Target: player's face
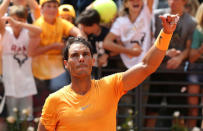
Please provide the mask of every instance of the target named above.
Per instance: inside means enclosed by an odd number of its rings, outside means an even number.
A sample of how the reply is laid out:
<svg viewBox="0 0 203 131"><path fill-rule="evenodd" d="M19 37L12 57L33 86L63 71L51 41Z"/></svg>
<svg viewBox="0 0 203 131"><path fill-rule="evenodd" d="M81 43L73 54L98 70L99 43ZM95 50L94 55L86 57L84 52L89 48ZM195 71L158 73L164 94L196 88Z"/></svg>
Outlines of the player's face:
<svg viewBox="0 0 203 131"><path fill-rule="evenodd" d="M58 6L59 6L57 2L48 2L44 3L44 5L42 7L42 13L45 18L46 20L46 18L49 19L55 19L57 17L58 13Z"/></svg>
<svg viewBox="0 0 203 131"><path fill-rule="evenodd" d="M64 61L66 67L70 72L71 76L78 77L82 77L91 76L92 66L94 61L91 55L90 50L88 47L80 43L74 43L76 44L72 44L69 49L68 59L65 63Z"/></svg>

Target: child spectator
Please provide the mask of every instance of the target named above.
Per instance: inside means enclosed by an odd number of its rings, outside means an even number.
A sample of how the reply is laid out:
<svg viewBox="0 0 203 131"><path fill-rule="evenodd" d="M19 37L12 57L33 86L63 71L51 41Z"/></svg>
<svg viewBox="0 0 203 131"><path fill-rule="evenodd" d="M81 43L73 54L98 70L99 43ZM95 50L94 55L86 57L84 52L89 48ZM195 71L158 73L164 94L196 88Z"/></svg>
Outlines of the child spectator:
<svg viewBox="0 0 203 131"><path fill-rule="evenodd" d="M151 28L150 30L151 24L151 19L152 15L151 14L152 10L153 0L148 0L145 4L143 0L136 1L134 0L124 0L123 6L124 5L123 9L120 14L120 15L115 21L113 24L109 33L105 39L104 44L104 48L113 52L119 53L123 62L127 68L129 68L136 64L140 62L147 51L151 46ZM115 43L115 40L117 40L117 43Z"/></svg>
<svg viewBox="0 0 203 131"><path fill-rule="evenodd" d="M76 16L75 11L72 5L66 4L62 5L59 7L59 16L64 19L65 19L70 22L74 24L75 18Z"/></svg>
<svg viewBox="0 0 203 131"><path fill-rule="evenodd" d="M32 25L26 23L27 16L28 14L27 9L22 6L11 6L8 17L1 17L0 22L0 32L2 37L1 40L2 49L3 71L3 81L5 89L6 103L9 116L13 116L16 117L16 113L12 110L15 108L19 109L21 119L25 119L25 114L21 114L23 109L28 109L29 111L28 120L32 120L33 106L32 96L37 93L35 84L32 72L31 63L31 59L28 55L28 47L29 39L41 33L41 29L39 27ZM5 22L8 22L8 25L5 25Z"/></svg>

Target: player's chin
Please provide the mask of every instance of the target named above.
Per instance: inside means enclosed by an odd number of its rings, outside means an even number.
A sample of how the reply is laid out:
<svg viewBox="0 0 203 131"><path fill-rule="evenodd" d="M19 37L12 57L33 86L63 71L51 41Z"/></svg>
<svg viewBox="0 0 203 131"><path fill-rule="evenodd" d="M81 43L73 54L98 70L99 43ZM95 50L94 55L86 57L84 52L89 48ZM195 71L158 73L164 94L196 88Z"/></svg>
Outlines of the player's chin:
<svg viewBox="0 0 203 131"><path fill-rule="evenodd" d="M92 74L90 73L92 72L87 71L83 71L85 70L81 71L77 73L79 77L86 77Z"/></svg>

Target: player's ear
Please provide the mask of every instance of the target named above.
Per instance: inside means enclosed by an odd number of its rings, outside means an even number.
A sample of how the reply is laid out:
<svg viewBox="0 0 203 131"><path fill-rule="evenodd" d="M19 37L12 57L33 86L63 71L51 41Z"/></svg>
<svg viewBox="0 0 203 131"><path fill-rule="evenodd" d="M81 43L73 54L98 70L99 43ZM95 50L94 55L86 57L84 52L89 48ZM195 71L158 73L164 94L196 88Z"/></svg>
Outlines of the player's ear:
<svg viewBox="0 0 203 131"><path fill-rule="evenodd" d="M67 70L68 68L68 61L66 60L64 60L64 65Z"/></svg>

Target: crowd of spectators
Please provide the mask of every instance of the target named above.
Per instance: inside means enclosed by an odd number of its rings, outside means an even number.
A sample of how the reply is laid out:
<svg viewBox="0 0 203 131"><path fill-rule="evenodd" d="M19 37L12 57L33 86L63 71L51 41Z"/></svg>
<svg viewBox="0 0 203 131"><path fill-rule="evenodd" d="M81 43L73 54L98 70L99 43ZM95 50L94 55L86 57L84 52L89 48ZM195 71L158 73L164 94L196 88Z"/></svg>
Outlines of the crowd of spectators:
<svg viewBox="0 0 203 131"><path fill-rule="evenodd" d="M162 27L159 16L166 13L177 14L180 16L180 20L174 33L168 50L165 58L159 69L167 71L202 71L203 67L203 4L201 0L113 0L117 8L117 12L114 16L108 23L103 21L101 12L93 7L94 0L22 0L2 0L0 7L0 70L1 75L0 98L0 129L6 130L6 117L11 116L15 117L15 108L21 111L25 108L29 110L29 120L32 121L34 117L40 117L42 107L47 96L66 85L71 83L71 79L68 70L65 70L63 63L62 52L67 39L71 37L82 37L90 41L93 47L95 62L92 72L92 76L95 80L100 78L100 70L105 67L111 62L111 58L115 56L120 56L119 63L124 64L125 68L130 68L141 61L143 57L150 47L160 31ZM165 74L161 75L154 74L149 78L152 80L175 81L189 81L195 84L187 85L187 93L194 94L203 93L201 86L195 83L202 82L203 75L191 74L192 75L179 74ZM170 92L180 92L180 87L168 85L169 86L149 86L149 92L159 93ZM201 99L197 96L191 96L187 98L187 103L191 105L198 105L201 101L203 104L203 98ZM199 113L198 108L191 108L187 111L183 111L189 116L198 116L203 114ZM160 104L163 98L150 96L147 103ZM156 119L147 119L144 124L148 127L155 127L156 123ZM189 120L184 124L189 128L197 126L197 120ZM158 116L159 111L152 109L146 109L146 114L154 116ZM166 101L169 103L178 103L183 101L176 101L179 99L175 97ZM122 102L129 103L133 100L128 98ZM201 127L203 130L203 122Z"/></svg>

